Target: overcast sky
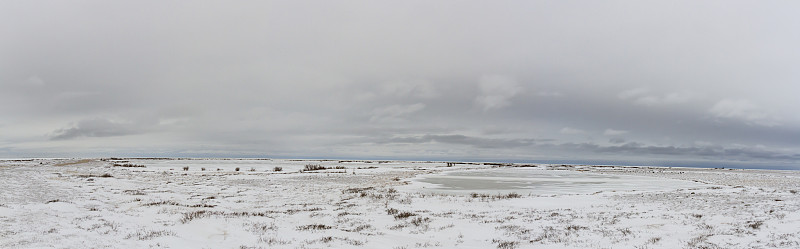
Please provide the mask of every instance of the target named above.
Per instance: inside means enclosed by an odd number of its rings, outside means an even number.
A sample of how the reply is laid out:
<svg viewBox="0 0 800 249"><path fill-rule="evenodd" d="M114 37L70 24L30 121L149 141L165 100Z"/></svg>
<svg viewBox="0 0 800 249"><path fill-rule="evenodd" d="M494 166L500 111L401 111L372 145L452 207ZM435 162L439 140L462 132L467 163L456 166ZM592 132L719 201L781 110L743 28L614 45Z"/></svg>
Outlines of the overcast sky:
<svg viewBox="0 0 800 249"><path fill-rule="evenodd" d="M773 165L800 169L800 78L800 1L237 1L1 1L0 14L0 157L191 156L322 158L381 158L423 160L579 161L602 162L628 161L656 164L684 162Z"/></svg>

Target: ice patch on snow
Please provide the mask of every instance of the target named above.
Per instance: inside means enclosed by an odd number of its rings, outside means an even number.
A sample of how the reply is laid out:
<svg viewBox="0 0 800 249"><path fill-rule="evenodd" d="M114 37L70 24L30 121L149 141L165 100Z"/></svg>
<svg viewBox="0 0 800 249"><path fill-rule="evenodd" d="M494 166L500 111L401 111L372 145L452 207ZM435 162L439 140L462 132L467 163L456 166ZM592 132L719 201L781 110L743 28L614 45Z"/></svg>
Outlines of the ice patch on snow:
<svg viewBox="0 0 800 249"><path fill-rule="evenodd" d="M533 168L499 168L493 169L449 172L438 174L422 175L412 180L411 188L426 192L454 194L462 194L476 192L503 193L514 192L522 194L586 194L598 192L619 191L648 191L698 187L704 184L694 182L651 177L607 175L592 173L569 171L546 170Z"/></svg>

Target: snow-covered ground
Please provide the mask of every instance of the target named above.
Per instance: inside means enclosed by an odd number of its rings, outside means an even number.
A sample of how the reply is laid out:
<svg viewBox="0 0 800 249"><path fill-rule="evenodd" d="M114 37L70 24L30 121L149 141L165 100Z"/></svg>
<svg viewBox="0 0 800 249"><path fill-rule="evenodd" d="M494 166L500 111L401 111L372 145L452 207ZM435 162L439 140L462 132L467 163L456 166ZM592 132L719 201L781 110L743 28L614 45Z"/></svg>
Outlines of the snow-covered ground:
<svg viewBox="0 0 800 249"><path fill-rule="evenodd" d="M563 194L588 194L606 191L644 191L702 187L704 184L683 180L661 179L645 176L612 175L562 170L546 170L546 167L502 167L487 169L448 171L440 174L418 175L411 184L402 189L416 190L425 192L451 194L470 194L474 192L495 193L514 193L528 195Z"/></svg>
<svg viewBox="0 0 800 249"><path fill-rule="evenodd" d="M800 248L800 171L786 171L674 168L540 165L533 167L521 167L460 163L448 168L445 163L419 162L269 160L159 160L37 159L33 160L0 160L0 248L377 248ZM330 169L303 171L306 165L317 165ZM146 167L115 167L114 164L132 164Z"/></svg>

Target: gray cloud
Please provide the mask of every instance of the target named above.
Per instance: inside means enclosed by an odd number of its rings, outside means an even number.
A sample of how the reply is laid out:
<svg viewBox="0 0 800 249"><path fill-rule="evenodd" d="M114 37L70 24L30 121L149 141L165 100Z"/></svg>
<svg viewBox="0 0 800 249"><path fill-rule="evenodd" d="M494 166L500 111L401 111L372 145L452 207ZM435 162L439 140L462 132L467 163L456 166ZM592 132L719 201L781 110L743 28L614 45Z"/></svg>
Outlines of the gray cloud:
<svg viewBox="0 0 800 249"><path fill-rule="evenodd" d="M0 112L2 157L50 153L54 156L90 155L100 156L131 152L179 155L320 157L463 158L479 155L524 160L578 158L683 160L688 159L780 162L797 165L796 151L800 151L800 116L796 115L800 77L793 66L800 64L800 21L794 12L799 2L643 2L621 6L607 2L480 2L375 1L362 3L222 2L199 5L145 1L111 4L100 2L42 4L26 1L7 1L0 4Z"/></svg>
<svg viewBox="0 0 800 249"><path fill-rule="evenodd" d="M620 135L628 133L628 131L624 130L606 129L603 133L603 135L609 136L613 136Z"/></svg>
<svg viewBox="0 0 800 249"><path fill-rule="evenodd" d="M621 138L611 138L610 140L609 138L609 143L618 144L625 143L626 141L625 139Z"/></svg>
<svg viewBox="0 0 800 249"><path fill-rule="evenodd" d="M131 135L143 132L140 127L127 123L114 122L107 119L102 119L98 118L96 119L92 119L82 120L78 122L71 127L67 128L62 128L55 130L50 138L53 140L58 140L71 139L81 137L107 137Z"/></svg>
<svg viewBox="0 0 800 249"><path fill-rule="evenodd" d="M769 160L774 163L790 163L800 160L800 153L782 152L753 147L743 148L727 148L720 146L666 146L648 145L637 142L628 142L623 144L606 146L593 143L575 143L553 144L542 145L543 148L554 148L581 153L592 152L590 153L617 155L644 155L689 156L696 160L703 159L717 160L721 162L763 160Z"/></svg>
<svg viewBox="0 0 800 249"><path fill-rule="evenodd" d="M775 118L770 116L767 111L760 108L749 100L741 99L738 100L724 99L716 103L709 109L709 113L716 117L721 118L736 119L744 121L748 123L767 126L776 126L780 124Z"/></svg>
<svg viewBox="0 0 800 249"><path fill-rule="evenodd" d="M396 120L401 119L402 116L409 115L419 111L425 108L425 105L421 103L414 103L416 104L404 105L393 105L385 107L373 109L372 116L370 119L371 122L384 122Z"/></svg>
<svg viewBox="0 0 800 249"><path fill-rule="evenodd" d="M523 90L516 81L515 79L506 76L494 75L482 76L479 83L480 95L475 100L475 102L482 110L487 111L505 107L511 104L511 98L519 94Z"/></svg>
<svg viewBox="0 0 800 249"><path fill-rule="evenodd" d="M482 148L513 148L533 145L537 141L533 139L508 139L486 138L476 137L461 135L429 135L416 136L394 137L377 141L375 143L384 144L388 143L399 144L415 144L436 142L437 143L448 144L467 145Z"/></svg>
<svg viewBox="0 0 800 249"><path fill-rule="evenodd" d="M582 134L586 132L580 129L578 129L567 127L565 127L563 128L562 129L558 131L563 134Z"/></svg>

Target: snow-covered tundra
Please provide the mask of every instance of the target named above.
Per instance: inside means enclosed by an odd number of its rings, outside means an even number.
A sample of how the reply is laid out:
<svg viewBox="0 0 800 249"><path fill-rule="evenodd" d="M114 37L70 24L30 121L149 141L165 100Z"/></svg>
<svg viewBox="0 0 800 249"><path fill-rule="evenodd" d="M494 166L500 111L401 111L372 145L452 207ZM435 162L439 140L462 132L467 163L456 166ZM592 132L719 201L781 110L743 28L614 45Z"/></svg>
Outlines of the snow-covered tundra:
<svg viewBox="0 0 800 249"><path fill-rule="evenodd" d="M0 161L0 248L399 248L800 248L800 172L790 171L547 165L513 165L470 163L342 161L219 159L21 159Z"/></svg>

